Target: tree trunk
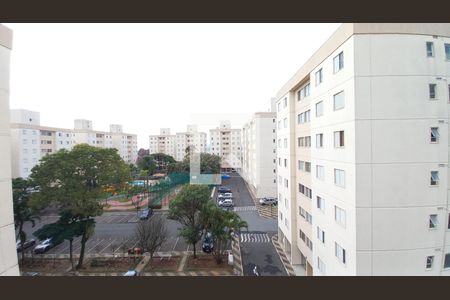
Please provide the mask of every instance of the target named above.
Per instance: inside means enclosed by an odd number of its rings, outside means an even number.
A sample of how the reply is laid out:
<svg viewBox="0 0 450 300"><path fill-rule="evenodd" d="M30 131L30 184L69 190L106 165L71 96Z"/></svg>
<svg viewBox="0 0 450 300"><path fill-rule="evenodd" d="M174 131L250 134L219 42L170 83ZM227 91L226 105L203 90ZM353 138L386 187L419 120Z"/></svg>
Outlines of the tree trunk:
<svg viewBox="0 0 450 300"><path fill-rule="evenodd" d="M194 241L193 246L193 257L196 258L197 258L196 253L196 244Z"/></svg>
<svg viewBox="0 0 450 300"><path fill-rule="evenodd" d="M88 229L86 228L85 228L82 236L81 243L80 255L78 263L76 267L77 270L81 268L83 263L84 256L85 246L87 240L86 236L87 234L86 230Z"/></svg>
<svg viewBox="0 0 450 300"><path fill-rule="evenodd" d="M73 260L73 239L70 239L69 242L70 259L72 269L72 271L74 267Z"/></svg>
<svg viewBox="0 0 450 300"><path fill-rule="evenodd" d="M24 231L23 230L23 222L20 222L19 230L19 234L21 242L21 246L20 244L21 249L22 263L23 263L25 259L24 246L26 235Z"/></svg>

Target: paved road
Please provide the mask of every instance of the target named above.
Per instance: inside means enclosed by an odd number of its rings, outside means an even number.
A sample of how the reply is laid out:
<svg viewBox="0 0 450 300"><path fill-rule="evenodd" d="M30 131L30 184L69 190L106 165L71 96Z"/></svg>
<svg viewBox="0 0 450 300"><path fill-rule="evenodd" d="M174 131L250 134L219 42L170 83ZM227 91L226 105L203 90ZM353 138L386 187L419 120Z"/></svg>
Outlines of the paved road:
<svg viewBox="0 0 450 300"><path fill-rule="evenodd" d="M277 220L262 218L257 211L254 203L243 179L237 174L232 174L230 179L223 181L223 185L229 186L232 190L236 212L241 218L247 222L249 226L248 231L242 231L240 238L240 244L244 275L247 276L254 276L253 270L256 265L260 276L287 276L285 269L271 241L271 237L277 233Z"/></svg>

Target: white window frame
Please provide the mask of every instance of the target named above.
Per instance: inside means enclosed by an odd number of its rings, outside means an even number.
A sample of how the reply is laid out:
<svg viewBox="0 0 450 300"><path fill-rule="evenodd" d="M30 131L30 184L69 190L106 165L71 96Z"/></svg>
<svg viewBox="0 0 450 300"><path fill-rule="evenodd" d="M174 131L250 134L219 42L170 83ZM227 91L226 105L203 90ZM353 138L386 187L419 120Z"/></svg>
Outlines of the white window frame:
<svg viewBox="0 0 450 300"><path fill-rule="evenodd" d="M439 141L439 136L440 138L439 131L439 127L431 127L430 130L430 142L433 143L438 143Z"/></svg>
<svg viewBox="0 0 450 300"><path fill-rule="evenodd" d="M431 171L430 174L430 185L433 186L438 186L439 184L439 171Z"/></svg>
<svg viewBox="0 0 450 300"><path fill-rule="evenodd" d="M450 44L445 43L444 46L444 52L446 60L450 60Z"/></svg>
<svg viewBox="0 0 450 300"><path fill-rule="evenodd" d="M324 166L320 165L316 165L316 178L323 181L324 179Z"/></svg>
<svg viewBox="0 0 450 300"><path fill-rule="evenodd" d="M432 229L436 229L438 226L439 225L438 216L437 214L432 214L430 215L429 216L429 228Z"/></svg>
<svg viewBox="0 0 450 300"><path fill-rule="evenodd" d="M323 114L323 101L320 101L315 104L315 116L318 117L323 116L324 112Z"/></svg>
<svg viewBox="0 0 450 300"><path fill-rule="evenodd" d="M346 225L346 210L336 205L335 206L335 221L339 224L343 226L345 229Z"/></svg>
<svg viewBox="0 0 450 300"><path fill-rule="evenodd" d="M324 245L325 243L325 234L324 230L322 230L318 225L317 228L317 239L323 243Z"/></svg>
<svg viewBox="0 0 450 300"><path fill-rule="evenodd" d="M335 243L335 255L339 260L341 263L345 264L347 263L346 256L346 252L345 248L344 248L336 242Z"/></svg>
<svg viewBox="0 0 450 300"><path fill-rule="evenodd" d="M316 204L317 208L323 212L325 212L325 199L319 196L316 196Z"/></svg>
<svg viewBox="0 0 450 300"><path fill-rule="evenodd" d="M434 43L432 42L427 41L426 44L426 51L427 57L434 57ZM430 48L428 47L431 46Z"/></svg>
<svg viewBox="0 0 450 300"><path fill-rule="evenodd" d="M340 53L336 55L333 59L333 73L335 74L337 73L344 68L344 55L342 50Z"/></svg>
<svg viewBox="0 0 450 300"><path fill-rule="evenodd" d="M339 130L341 131L334 131L334 147L337 148L343 148L345 145L345 134L344 130ZM342 135L342 140L341 138Z"/></svg>
<svg viewBox="0 0 450 300"><path fill-rule="evenodd" d="M430 255L432 256L427 256L426 259L426 269L429 270L433 268L434 259L434 255Z"/></svg>
<svg viewBox="0 0 450 300"><path fill-rule="evenodd" d="M318 133L320 134L316 134L316 148L323 148L323 133Z"/></svg>
<svg viewBox="0 0 450 300"><path fill-rule="evenodd" d="M345 170L339 169L334 169L334 181L335 185L341 187L345 188Z"/></svg>
<svg viewBox="0 0 450 300"><path fill-rule="evenodd" d="M429 99L432 100L436 100L437 98L437 84L435 83L429 83Z"/></svg>
<svg viewBox="0 0 450 300"><path fill-rule="evenodd" d="M333 95L333 110L336 111L345 108L345 95L344 91L341 91ZM338 100L340 101L337 101Z"/></svg>
<svg viewBox="0 0 450 300"><path fill-rule="evenodd" d="M323 70L321 67L319 70L315 72L315 84L316 86L320 85L323 81Z"/></svg>

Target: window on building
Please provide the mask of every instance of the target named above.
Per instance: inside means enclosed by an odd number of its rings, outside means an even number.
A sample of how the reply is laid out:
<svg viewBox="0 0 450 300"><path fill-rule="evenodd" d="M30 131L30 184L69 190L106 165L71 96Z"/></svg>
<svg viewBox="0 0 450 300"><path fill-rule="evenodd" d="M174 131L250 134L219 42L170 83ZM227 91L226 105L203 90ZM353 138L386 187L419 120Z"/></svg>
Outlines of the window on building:
<svg viewBox="0 0 450 300"><path fill-rule="evenodd" d="M431 127L430 133L431 133L430 141L433 142L438 142L439 140L439 128L437 127Z"/></svg>
<svg viewBox="0 0 450 300"><path fill-rule="evenodd" d="M323 243L325 243L325 233L318 225L317 227L317 238Z"/></svg>
<svg viewBox="0 0 450 300"><path fill-rule="evenodd" d="M316 178L320 180L324 180L324 167L320 165L316 165Z"/></svg>
<svg viewBox="0 0 450 300"><path fill-rule="evenodd" d="M433 214L429 216L429 228L436 228L438 225L438 216L437 214Z"/></svg>
<svg viewBox="0 0 450 300"><path fill-rule="evenodd" d="M298 169L302 171L304 170L304 166L305 162L300 160L298 162Z"/></svg>
<svg viewBox="0 0 450 300"><path fill-rule="evenodd" d="M298 140L298 147L304 147L304 137L299 137Z"/></svg>
<svg viewBox="0 0 450 300"><path fill-rule="evenodd" d="M335 221L339 224L345 227L346 225L346 211L343 209L337 206L335 206Z"/></svg>
<svg viewBox="0 0 450 300"><path fill-rule="evenodd" d="M337 243L335 241L335 255L342 263L346 264L346 250L341 246Z"/></svg>
<svg viewBox="0 0 450 300"><path fill-rule="evenodd" d="M308 122L310 122L310 110L306 110L308 111L305 111L305 123Z"/></svg>
<svg viewBox="0 0 450 300"><path fill-rule="evenodd" d="M322 133L320 134L316 134L316 148L322 148L323 146L323 135Z"/></svg>
<svg viewBox="0 0 450 300"><path fill-rule="evenodd" d="M287 167L287 159L284 159L284 166Z"/></svg>
<svg viewBox="0 0 450 300"><path fill-rule="evenodd" d="M436 99L436 84L429 84L429 98L432 99Z"/></svg>
<svg viewBox="0 0 450 300"><path fill-rule="evenodd" d="M284 128L287 128L287 118L284 118L283 122Z"/></svg>
<svg viewBox="0 0 450 300"><path fill-rule="evenodd" d="M343 52L340 52L338 55L333 58L333 67L334 73L336 73L342 69L343 69L344 65L344 59Z"/></svg>
<svg viewBox="0 0 450 300"><path fill-rule="evenodd" d="M287 138L285 138L284 141L284 148L287 148L288 144L287 142Z"/></svg>
<svg viewBox="0 0 450 300"><path fill-rule="evenodd" d="M281 220L283 220L283 215L281 211L280 211L279 215Z"/></svg>
<svg viewBox="0 0 450 300"><path fill-rule="evenodd" d="M439 172L437 171L431 171L430 185L435 186L437 186L439 183Z"/></svg>
<svg viewBox="0 0 450 300"><path fill-rule="evenodd" d="M321 82L322 84L323 78L323 73L322 68L318 70L315 74L315 85L318 86Z"/></svg>
<svg viewBox="0 0 450 300"><path fill-rule="evenodd" d="M278 142L278 147L281 148L281 139L279 139Z"/></svg>
<svg viewBox="0 0 450 300"><path fill-rule="evenodd" d="M287 189L288 187L288 179L284 179L284 185Z"/></svg>
<svg viewBox="0 0 450 300"><path fill-rule="evenodd" d="M450 253L446 253L448 254L445 254L444 267L444 269L450 268Z"/></svg>
<svg viewBox="0 0 450 300"><path fill-rule="evenodd" d="M321 102L316 103L315 108L316 113L315 116L318 117L322 116L323 114L323 101L319 101Z"/></svg>
<svg viewBox="0 0 450 300"><path fill-rule="evenodd" d="M285 109L287 106L287 98L285 97L283 101L283 105Z"/></svg>
<svg viewBox="0 0 450 300"><path fill-rule="evenodd" d="M281 110L281 103L280 101L277 105L277 111L280 112Z"/></svg>
<svg viewBox="0 0 450 300"><path fill-rule="evenodd" d="M344 131L335 131L334 134L334 147L339 148L344 146Z"/></svg>
<svg viewBox="0 0 450 300"><path fill-rule="evenodd" d="M318 257L317 258L318 264L317 266L320 272L324 275L326 274L326 266L322 260Z"/></svg>
<svg viewBox="0 0 450 300"><path fill-rule="evenodd" d="M333 101L334 109L335 111L341 109L345 107L344 91L341 91L333 96Z"/></svg>
<svg viewBox="0 0 450 300"><path fill-rule="evenodd" d="M345 171L340 169L334 169L334 181L335 185L342 187L345 187Z"/></svg>
<svg viewBox="0 0 450 300"><path fill-rule="evenodd" d="M289 219L285 218L285 225L287 229L289 229L289 225L288 220Z"/></svg>
<svg viewBox="0 0 450 300"><path fill-rule="evenodd" d="M433 57L434 55L434 46L433 42L426 42L426 47L427 57Z"/></svg>
<svg viewBox="0 0 450 300"><path fill-rule="evenodd" d="M309 162L305 162L305 171L309 173L311 172L311 163Z"/></svg>
<svg viewBox="0 0 450 300"><path fill-rule="evenodd" d="M281 128L281 121L278 121L278 130L282 129Z"/></svg>
<svg viewBox="0 0 450 300"><path fill-rule="evenodd" d="M299 183L299 192L303 194L305 193L305 186Z"/></svg>
<svg viewBox="0 0 450 300"><path fill-rule="evenodd" d="M305 147L311 147L311 138L310 136L306 136L305 139Z"/></svg>
<svg viewBox="0 0 450 300"><path fill-rule="evenodd" d="M323 211L325 211L325 201L322 197L318 196L316 197L317 201L317 208Z"/></svg>
<svg viewBox="0 0 450 300"><path fill-rule="evenodd" d="M450 60L450 44L444 44L445 52L446 60Z"/></svg>
<svg viewBox="0 0 450 300"><path fill-rule="evenodd" d="M278 163L280 167L281 165L281 158L278 158Z"/></svg>
<svg viewBox="0 0 450 300"><path fill-rule="evenodd" d="M306 84L304 88L305 92L305 97L308 97L310 94L310 83Z"/></svg>

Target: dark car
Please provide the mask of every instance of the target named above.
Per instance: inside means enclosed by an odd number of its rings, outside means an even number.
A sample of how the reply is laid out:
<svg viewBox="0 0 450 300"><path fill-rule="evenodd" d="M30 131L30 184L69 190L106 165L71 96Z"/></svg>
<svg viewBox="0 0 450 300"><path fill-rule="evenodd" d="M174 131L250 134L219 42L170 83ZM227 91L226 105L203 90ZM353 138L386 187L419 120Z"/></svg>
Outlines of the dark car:
<svg viewBox="0 0 450 300"><path fill-rule="evenodd" d="M231 192L231 188L230 188L226 186L222 186L218 188L218 192L221 193L229 193Z"/></svg>
<svg viewBox="0 0 450 300"><path fill-rule="evenodd" d="M34 245L35 245L36 241L34 239L30 239L30 240L25 241L23 246L24 250ZM17 252L20 252L22 250L21 247L21 240L19 240L21 239L17 240L16 245Z"/></svg>
<svg viewBox="0 0 450 300"><path fill-rule="evenodd" d="M202 245L202 251L206 253L211 253L213 251L214 247L213 242L212 235L211 233L207 233Z"/></svg>
<svg viewBox="0 0 450 300"><path fill-rule="evenodd" d="M153 213L153 210L150 208L145 208L141 213L139 217L140 220L146 220L150 218Z"/></svg>

